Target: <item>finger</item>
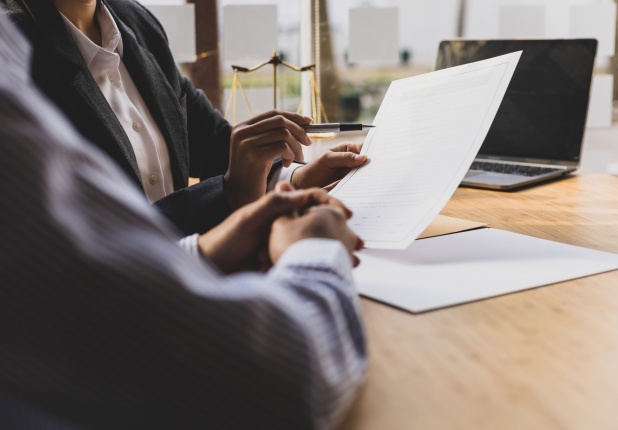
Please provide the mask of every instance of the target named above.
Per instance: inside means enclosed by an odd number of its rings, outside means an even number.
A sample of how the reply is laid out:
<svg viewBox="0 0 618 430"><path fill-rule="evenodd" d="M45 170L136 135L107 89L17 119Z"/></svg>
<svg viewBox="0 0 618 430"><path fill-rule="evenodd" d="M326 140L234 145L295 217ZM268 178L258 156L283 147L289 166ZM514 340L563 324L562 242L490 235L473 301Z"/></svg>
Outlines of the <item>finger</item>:
<svg viewBox="0 0 618 430"><path fill-rule="evenodd" d="M243 217L251 220L256 229L264 229L270 227L275 218L279 217L286 214L291 214L297 210L298 204L294 194L298 193L296 190L289 192L271 192L258 200L246 206L241 210L244 210Z"/></svg>
<svg viewBox="0 0 618 430"><path fill-rule="evenodd" d="M289 130L282 128L283 129L270 130L260 134L256 134L244 139L244 146L246 146L246 150L254 151L259 150L266 150L265 155L267 154L273 159L281 155L285 160L294 161L292 160L303 161L304 159L301 143L296 138ZM287 154L287 157L283 154L278 154L276 148L281 149L280 143L285 143L291 151L291 154ZM271 152L275 150L274 154ZM272 146L272 148L267 147Z"/></svg>
<svg viewBox="0 0 618 430"><path fill-rule="evenodd" d="M327 220L333 221L337 223L342 223L347 238L345 239L348 249L352 249L353 241L354 243L356 239L352 240L354 236L350 229L344 225L347 218L347 214L344 207L329 205L316 205L308 208L304 213L309 214L307 213L321 214L322 219Z"/></svg>
<svg viewBox="0 0 618 430"><path fill-rule="evenodd" d="M291 184L286 185L283 182L277 185L284 190L271 192L257 201L245 206L243 216L252 219L254 224L259 226L265 223L270 223L276 218L283 215L292 213L304 208L320 205L337 207L347 215L348 210L344 205L337 200L332 198L326 193L316 188L307 190L299 190L285 191L286 187L291 187Z"/></svg>
<svg viewBox="0 0 618 430"><path fill-rule="evenodd" d="M350 240L347 244L349 252L353 262L353 266L356 267L360 264L360 259L353 252L361 250L365 243L355 234L348 228Z"/></svg>
<svg viewBox="0 0 618 430"><path fill-rule="evenodd" d="M294 191L295 189L291 183L286 181L280 181L275 185L275 189L273 189L277 192L283 192Z"/></svg>
<svg viewBox="0 0 618 430"><path fill-rule="evenodd" d="M338 180L326 186L321 188L321 190L328 192L335 188L340 181L341 180Z"/></svg>
<svg viewBox="0 0 618 430"><path fill-rule="evenodd" d="M345 204L338 199L335 198L327 194L328 198L328 205L337 207L341 208L344 212L345 216L346 219L350 219L352 217L353 213Z"/></svg>
<svg viewBox="0 0 618 430"><path fill-rule="evenodd" d="M266 162L270 163L274 160L281 157L285 166L288 167L291 162L295 160L299 151L302 155L302 151L299 147L298 143L296 143L297 152L296 153L288 142L281 140L277 140L275 136L262 135L258 137L253 138L246 141L246 148L243 148L242 151L249 151L251 158L257 162Z"/></svg>
<svg viewBox="0 0 618 430"><path fill-rule="evenodd" d="M312 189L298 190L294 191L296 192L288 193L288 197L292 200L295 210L307 209L314 206L326 205L330 205L331 198L327 193L323 191L316 188L310 188Z"/></svg>
<svg viewBox="0 0 618 430"><path fill-rule="evenodd" d="M246 138L253 134L258 134L269 130L282 128L287 130L302 144L307 146L312 144L311 140L307 135L303 127L306 123L306 118L296 114L281 112L280 114L262 119L259 121L246 125L238 130L237 134L242 138Z"/></svg>
<svg viewBox="0 0 618 430"><path fill-rule="evenodd" d="M258 250L256 258L258 266L260 271L265 271L269 269L272 265L267 247L263 247Z"/></svg>
<svg viewBox="0 0 618 430"><path fill-rule="evenodd" d="M322 205L336 207L342 210L346 219L349 219L353 214L351 210L344 204L339 200L331 196L324 191L316 188L312 188L310 189L304 190L306 194L302 196L305 200L301 207L297 209L307 209L314 206L318 206Z"/></svg>
<svg viewBox="0 0 618 430"><path fill-rule="evenodd" d="M337 152L327 151L320 155L319 160L320 163L329 168L352 168L359 167L364 164L367 160L367 155L361 155L351 152Z"/></svg>
<svg viewBox="0 0 618 430"><path fill-rule="evenodd" d="M363 143L355 143L347 142L335 146L330 149L330 151L335 152L352 152L358 154L360 154L362 147Z"/></svg>
<svg viewBox="0 0 618 430"><path fill-rule="evenodd" d="M293 186L288 183L281 182L277 184L275 191L267 195L272 201L263 203L265 206L269 204L275 206L279 205L278 209L273 207L271 213L277 216L292 211L306 210L312 207L317 206L333 207L337 208L342 212L345 219L349 219L352 215L352 211L339 200L331 196L321 189L313 188L302 190L293 190ZM285 187L292 187L292 191L287 191ZM277 187L282 187L282 189L277 189Z"/></svg>
<svg viewBox="0 0 618 430"><path fill-rule="evenodd" d="M274 208L272 214L279 215L289 212L300 211L309 209L313 207L324 206L336 207L341 211L346 219L352 217L352 212L339 200L328 195L325 191L315 188L300 190L295 190L286 192L286 188L277 189L267 195L274 201L269 203L275 206L280 205L278 210ZM283 183L277 187L284 187L288 186Z"/></svg>
<svg viewBox="0 0 618 430"><path fill-rule="evenodd" d="M354 248L354 250L358 251L362 249L364 246L365 245L363 240L358 236L356 236L356 242Z"/></svg>

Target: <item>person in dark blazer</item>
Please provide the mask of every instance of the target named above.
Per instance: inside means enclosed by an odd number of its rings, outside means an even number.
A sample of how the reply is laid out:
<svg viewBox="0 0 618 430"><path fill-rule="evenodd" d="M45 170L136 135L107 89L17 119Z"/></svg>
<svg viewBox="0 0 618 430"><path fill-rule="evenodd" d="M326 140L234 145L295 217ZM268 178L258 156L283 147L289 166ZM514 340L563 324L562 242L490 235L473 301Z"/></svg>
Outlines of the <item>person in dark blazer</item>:
<svg viewBox="0 0 618 430"><path fill-rule="evenodd" d="M233 127L213 107L202 91L195 89L189 80L180 74L170 52L165 34L159 22L141 5L133 0L0 0L10 17L27 36L33 47L32 78L44 93L54 102L84 136L108 154L144 191L149 200L185 234L201 233L218 224L235 209L258 198L265 193L269 176L279 176L281 165L288 168L293 160L302 160L302 146L312 143L302 128L312 119L290 113L271 111ZM325 186L341 177L348 169L362 165L367 159L358 154L360 145L344 145L329 152L298 170L291 178L295 187ZM199 177L198 185L188 187L188 177ZM273 164L279 158L282 162Z"/></svg>

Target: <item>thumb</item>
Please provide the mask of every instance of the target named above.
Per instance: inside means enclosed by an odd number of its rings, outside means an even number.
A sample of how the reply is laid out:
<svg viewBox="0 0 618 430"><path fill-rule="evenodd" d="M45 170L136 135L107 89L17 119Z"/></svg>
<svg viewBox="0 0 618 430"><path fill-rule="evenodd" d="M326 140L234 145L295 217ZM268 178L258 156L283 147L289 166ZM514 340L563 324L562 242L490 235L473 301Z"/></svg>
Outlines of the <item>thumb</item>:
<svg viewBox="0 0 618 430"><path fill-rule="evenodd" d="M356 154L352 152L325 152L322 156L325 165L332 168L349 168L358 167L364 164L367 160L367 155L362 155Z"/></svg>
<svg viewBox="0 0 618 430"><path fill-rule="evenodd" d="M289 214L306 206L312 199L316 199L317 190L295 190L291 184L285 182L281 182L277 184L275 191L270 193L249 205L245 206L246 218L251 219L253 224L257 226L261 225L270 224L276 218L282 215ZM321 200L326 200L323 196ZM328 194L321 192L326 196Z"/></svg>
<svg viewBox="0 0 618 430"><path fill-rule="evenodd" d="M340 180L339 180L332 182L332 183L325 186L321 188L323 191L328 192L332 190L339 184Z"/></svg>
<svg viewBox="0 0 618 430"><path fill-rule="evenodd" d="M275 187L275 191L279 192L294 191L295 189L293 185L289 182L283 181L277 183Z"/></svg>

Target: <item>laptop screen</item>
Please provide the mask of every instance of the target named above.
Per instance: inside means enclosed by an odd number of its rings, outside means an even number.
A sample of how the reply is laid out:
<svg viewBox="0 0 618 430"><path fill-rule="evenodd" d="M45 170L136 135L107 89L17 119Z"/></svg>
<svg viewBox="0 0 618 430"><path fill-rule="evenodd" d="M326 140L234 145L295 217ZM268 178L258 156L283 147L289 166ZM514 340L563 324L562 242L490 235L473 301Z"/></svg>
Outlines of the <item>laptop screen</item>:
<svg viewBox="0 0 618 430"><path fill-rule="evenodd" d="M441 41L437 58L436 69L442 69L522 50L523 54L492 125L478 155L509 159L509 157L554 161L578 162L585 128L590 89L597 44L596 39L494 40L459 40Z"/></svg>

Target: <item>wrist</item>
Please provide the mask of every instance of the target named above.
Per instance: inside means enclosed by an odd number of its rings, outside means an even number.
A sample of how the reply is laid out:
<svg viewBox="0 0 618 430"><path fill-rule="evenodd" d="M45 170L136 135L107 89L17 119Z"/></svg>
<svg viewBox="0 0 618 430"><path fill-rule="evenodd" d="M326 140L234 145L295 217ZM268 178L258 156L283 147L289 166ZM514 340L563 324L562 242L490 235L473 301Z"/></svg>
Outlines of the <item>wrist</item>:
<svg viewBox="0 0 618 430"><path fill-rule="evenodd" d="M303 188L302 186L302 182L303 170L305 166L306 165L301 165L297 167L290 173L289 181L294 187L295 189L299 189Z"/></svg>
<svg viewBox="0 0 618 430"><path fill-rule="evenodd" d="M266 194L267 186L267 179L268 170L263 172L247 171L240 174L238 168L232 175L229 169L223 177L223 193L226 201L232 210L237 210L244 206L257 200Z"/></svg>
<svg viewBox="0 0 618 430"><path fill-rule="evenodd" d="M230 175L228 170L223 178L223 194L226 201L229 206L233 211L239 208L240 206L238 199L239 193L237 192L232 180L230 180Z"/></svg>

